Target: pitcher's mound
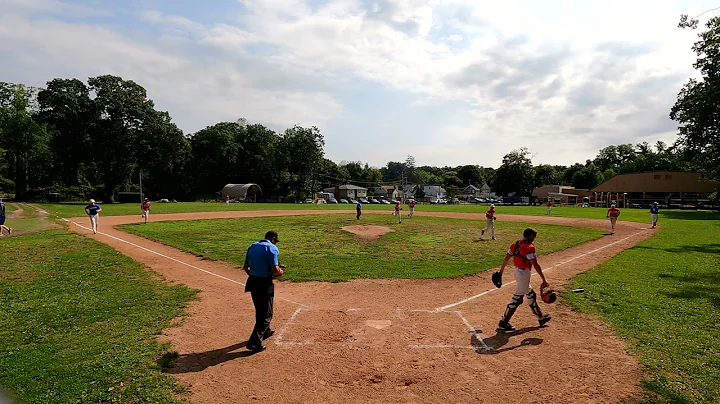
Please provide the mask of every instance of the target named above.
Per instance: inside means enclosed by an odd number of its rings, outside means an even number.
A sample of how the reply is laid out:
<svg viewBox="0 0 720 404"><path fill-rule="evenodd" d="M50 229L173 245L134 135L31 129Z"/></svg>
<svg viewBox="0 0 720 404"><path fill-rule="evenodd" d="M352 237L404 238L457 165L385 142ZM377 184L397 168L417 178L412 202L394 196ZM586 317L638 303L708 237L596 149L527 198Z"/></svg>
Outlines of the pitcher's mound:
<svg viewBox="0 0 720 404"><path fill-rule="evenodd" d="M357 235L361 239L370 241L377 240L381 236L387 233L395 231L387 227L382 226L364 225L354 225L350 226L345 226L340 229L353 233Z"/></svg>

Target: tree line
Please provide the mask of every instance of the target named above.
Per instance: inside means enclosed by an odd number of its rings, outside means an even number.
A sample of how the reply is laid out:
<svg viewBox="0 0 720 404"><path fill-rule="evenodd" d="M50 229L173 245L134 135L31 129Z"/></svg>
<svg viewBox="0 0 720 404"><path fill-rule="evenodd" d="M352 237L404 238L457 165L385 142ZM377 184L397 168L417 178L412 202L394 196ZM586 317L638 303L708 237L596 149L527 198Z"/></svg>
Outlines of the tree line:
<svg viewBox="0 0 720 404"><path fill-rule="evenodd" d="M174 124L168 111L158 111L143 86L110 74L86 80L54 78L42 89L21 84L0 82L0 192L14 194L17 200L42 199L52 190L71 200L93 197L112 203L118 191L137 191L140 175L143 180L143 190L149 197L185 200L216 198L224 185L230 183L258 183L266 200L290 200L307 198L323 188L349 182L372 189L383 184L423 184L442 185L452 197L466 186L487 184L499 195L529 195L536 186L552 184L588 189L618 174L647 171L698 171L715 180L720 179L720 103L720 16L709 20L692 49L698 56L694 66L701 74L701 79L691 79L680 91L669 116L679 123L678 140L671 146L662 142L612 145L600 150L595 158L571 165L534 165L526 147L508 152L498 168L469 165L449 167L417 166L413 156L376 168L360 161L335 163L324 156L324 138L317 127L294 126L278 133L260 124L252 124L243 118L233 122L221 122L187 135ZM683 16L679 25L684 28L697 29L697 21Z"/></svg>

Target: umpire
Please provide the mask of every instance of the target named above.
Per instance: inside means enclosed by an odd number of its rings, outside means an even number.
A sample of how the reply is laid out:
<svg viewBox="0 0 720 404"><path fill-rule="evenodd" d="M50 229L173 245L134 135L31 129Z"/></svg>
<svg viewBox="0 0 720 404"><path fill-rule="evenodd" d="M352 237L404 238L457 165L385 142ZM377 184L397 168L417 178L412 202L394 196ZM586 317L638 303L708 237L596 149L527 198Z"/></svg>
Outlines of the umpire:
<svg viewBox="0 0 720 404"><path fill-rule="evenodd" d="M279 241L277 231L267 231L264 239L254 243L248 248L243 269L249 275L244 292L250 292L255 309L256 315L255 325L246 347L254 353L265 351L266 347L261 342L273 335L274 331L269 327L273 314L274 285L273 279L282 275L283 270L278 261L279 251L276 245Z"/></svg>

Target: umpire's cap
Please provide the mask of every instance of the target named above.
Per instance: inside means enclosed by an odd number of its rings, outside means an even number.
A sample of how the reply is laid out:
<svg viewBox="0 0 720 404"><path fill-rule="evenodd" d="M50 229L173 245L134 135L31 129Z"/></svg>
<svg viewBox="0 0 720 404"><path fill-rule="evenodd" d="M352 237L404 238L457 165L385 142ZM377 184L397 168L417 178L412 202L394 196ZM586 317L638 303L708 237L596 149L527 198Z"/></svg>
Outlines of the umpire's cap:
<svg viewBox="0 0 720 404"><path fill-rule="evenodd" d="M278 233L274 231L268 231L267 233L266 231L265 238L266 240L270 240L274 239L279 242Z"/></svg>

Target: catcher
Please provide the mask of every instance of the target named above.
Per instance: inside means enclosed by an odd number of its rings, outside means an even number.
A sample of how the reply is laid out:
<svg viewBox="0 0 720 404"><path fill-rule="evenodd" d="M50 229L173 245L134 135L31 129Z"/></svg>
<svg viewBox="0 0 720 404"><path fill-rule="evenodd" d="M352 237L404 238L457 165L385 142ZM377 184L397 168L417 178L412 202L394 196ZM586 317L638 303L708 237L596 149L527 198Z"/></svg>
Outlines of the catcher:
<svg viewBox="0 0 720 404"><path fill-rule="evenodd" d="M492 275L493 282L497 288L502 287L502 274L511 257L515 267L514 276L516 283L516 289L510 302L507 306L503 316L499 323L497 331L509 332L516 330L509 322L516 310L523 300L524 295L527 299L531 310L538 320L541 327L551 320L551 315L543 314L537 302L537 295L530 285L531 270L533 266L542 279L541 290L542 299L547 303L555 302L556 296L550 288L540 266L537 262L535 248L533 242L537 235L535 230L528 228L523 231L523 238L510 245L500 270Z"/></svg>

